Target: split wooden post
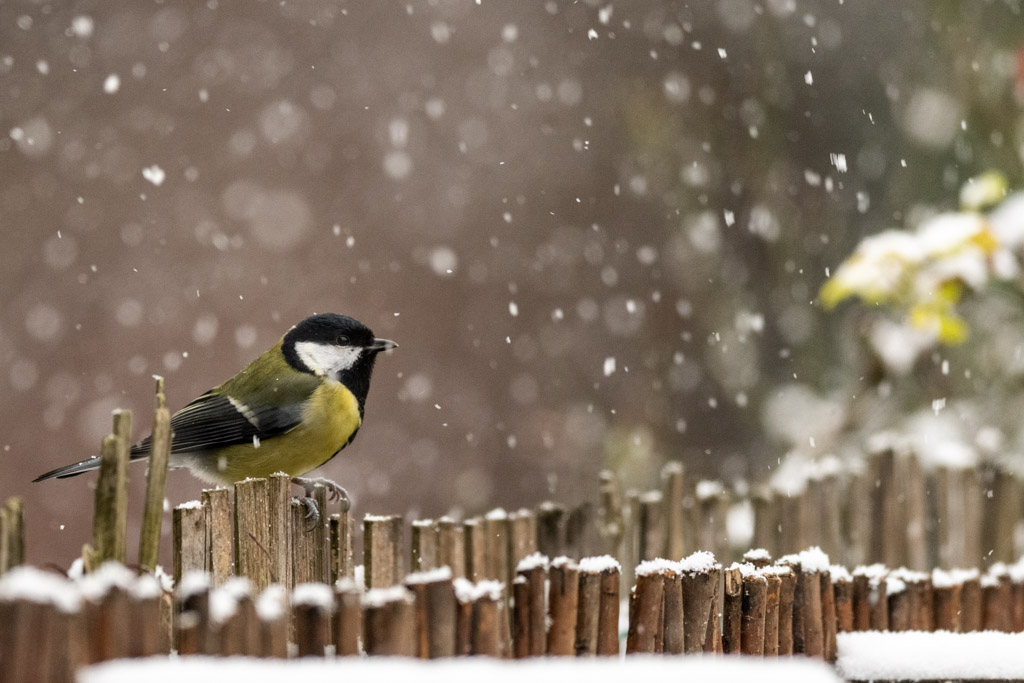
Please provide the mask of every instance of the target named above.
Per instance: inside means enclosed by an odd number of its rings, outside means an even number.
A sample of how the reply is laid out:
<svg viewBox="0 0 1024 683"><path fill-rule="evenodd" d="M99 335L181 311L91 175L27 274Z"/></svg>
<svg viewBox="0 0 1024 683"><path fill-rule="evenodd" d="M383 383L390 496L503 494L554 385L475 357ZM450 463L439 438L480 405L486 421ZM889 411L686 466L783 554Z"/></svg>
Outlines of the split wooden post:
<svg viewBox="0 0 1024 683"><path fill-rule="evenodd" d="M835 603L835 594L831 577L831 569L824 569L819 573L821 604L822 634L823 644L822 657L829 662L835 662L837 655L837 623Z"/></svg>
<svg viewBox="0 0 1024 683"><path fill-rule="evenodd" d="M536 514L537 522L537 551L548 557L559 557L565 553L566 513L564 506L546 500L538 506Z"/></svg>
<svg viewBox="0 0 1024 683"><path fill-rule="evenodd" d="M208 564L206 521L205 511L199 501L190 501L176 506L172 513L172 547L173 575L176 586L184 575L191 571L206 571Z"/></svg>
<svg viewBox="0 0 1024 683"><path fill-rule="evenodd" d="M768 583L767 578L756 570L752 572L745 572L742 578L742 609L740 650L744 655L765 656L766 608Z"/></svg>
<svg viewBox="0 0 1024 683"><path fill-rule="evenodd" d="M537 551L537 530L536 517L533 511L527 508L523 508L510 515L510 553L508 574L510 578L514 577L518 565L521 560Z"/></svg>
<svg viewBox="0 0 1024 683"><path fill-rule="evenodd" d="M579 562L579 585L575 651L578 656L586 656L618 654L618 620L619 602L618 598L620 566L610 555L584 558Z"/></svg>
<svg viewBox="0 0 1024 683"><path fill-rule="evenodd" d="M329 521L330 534L330 568L332 584L344 579L353 579L355 567L353 545L353 526L350 511L331 514Z"/></svg>
<svg viewBox="0 0 1024 683"><path fill-rule="evenodd" d="M486 546L483 522L479 516L463 521L463 526L466 550L466 577L475 583L487 578Z"/></svg>
<svg viewBox="0 0 1024 683"><path fill-rule="evenodd" d="M548 566L549 562L547 557L538 553L534 553L521 560L517 567L517 581L522 578L522 584L515 595L522 595L525 599L520 601L517 596L513 617L519 631L525 631L527 645L516 650L526 656L543 656L547 650L547 630L546 587Z"/></svg>
<svg viewBox="0 0 1024 683"><path fill-rule="evenodd" d="M639 544L638 551L640 561L652 560L663 557L666 543L665 530L665 506L662 492L655 490L642 494L639 499L638 537Z"/></svg>
<svg viewBox="0 0 1024 683"><path fill-rule="evenodd" d="M598 517L600 526L599 531L603 544L603 553L615 557L619 556L624 530L624 521L622 511L622 498L617 478L613 473L607 470L602 470L599 474L599 490L600 500Z"/></svg>
<svg viewBox="0 0 1024 683"><path fill-rule="evenodd" d="M111 559L124 564L126 557L127 500L127 471L131 426L131 412L123 410L115 410L113 414L113 433L104 437L102 442L100 472L95 495L95 512L93 530L93 548L96 567Z"/></svg>
<svg viewBox="0 0 1024 683"><path fill-rule="evenodd" d="M437 523L438 534L437 553L437 565L450 567L455 578L461 578L466 576L466 548L464 530L461 524L446 516L440 518Z"/></svg>
<svg viewBox="0 0 1024 683"><path fill-rule="evenodd" d="M388 588L371 589L364 594L362 600L364 620L363 633L365 651L369 655L381 655L415 657L415 642L414 596L405 587L392 585Z"/></svg>
<svg viewBox="0 0 1024 683"><path fill-rule="evenodd" d="M936 630L955 632L961 631L961 603L962 583L958 580L957 573L937 570L932 571L933 601L933 619Z"/></svg>
<svg viewBox="0 0 1024 683"><path fill-rule="evenodd" d="M476 584L474 594L470 601L470 654L501 657L505 649L501 622L504 618L504 604L505 600L503 586L499 581L486 580Z"/></svg>
<svg viewBox="0 0 1024 683"><path fill-rule="evenodd" d="M0 511L0 574L24 563L25 559L25 537L24 504L22 499L18 497L10 497Z"/></svg>
<svg viewBox="0 0 1024 683"><path fill-rule="evenodd" d="M414 594L416 638L416 657L432 659L455 656L455 634L456 600L451 570L447 567L435 569L408 575L405 580L406 585Z"/></svg>
<svg viewBox="0 0 1024 683"><path fill-rule="evenodd" d="M576 563L565 557L560 557L551 562L549 573L549 606L550 628L547 635L547 654L552 655L575 655L575 638L578 604L579 573Z"/></svg>
<svg viewBox="0 0 1024 683"><path fill-rule="evenodd" d="M724 583L724 603L722 615L722 649L724 654L737 654L741 653L742 633L742 625L743 583L741 570L738 565L733 565L723 571Z"/></svg>
<svg viewBox="0 0 1024 683"><path fill-rule="evenodd" d="M667 654L682 654L685 648L684 635L684 614L680 567L678 563L673 563L663 570L663 598L661 631L662 635L662 651Z"/></svg>
<svg viewBox="0 0 1024 683"><path fill-rule="evenodd" d="M436 567L438 533L434 521L429 519L412 520L411 529L410 570L414 573L428 571Z"/></svg>
<svg viewBox="0 0 1024 683"><path fill-rule="evenodd" d="M172 436L170 428L170 413L165 404L164 377L156 376L156 390L154 419L151 442L151 449L146 478L147 482L145 495L143 517L139 548L139 566L144 571L153 572L157 566L163 516L163 507Z"/></svg>
<svg viewBox="0 0 1024 683"><path fill-rule="evenodd" d="M290 476L283 473L276 473L267 478L267 507L268 513L266 550L269 555L271 580L285 587L286 591L290 591L294 586L292 567L293 557L292 485Z"/></svg>
<svg viewBox="0 0 1024 683"><path fill-rule="evenodd" d="M289 627L289 611L287 607L289 592L282 584L277 583L270 586L261 593L256 603L256 611L259 618L259 656L285 659L288 655Z"/></svg>
<svg viewBox="0 0 1024 683"><path fill-rule="evenodd" d="M721 579L721 567L716 561L712 553L705 551L697 551L681 561L679 566L683 604L684 625L683 629L684 643L684 654L696 654L705 651L705 646L714 616L718 610L718 584Z"/></svg>
<svg viewBox="0 0 1024 683"><path fill-rule="evenodd" d="M364 518L363 526L364 532L364 561L365 577L367 588L385 588L399 584L405 575L402 566L402 517L398 515L380 516L367 514ZM372 619L375 626L380 617L376 612ZM390 608L391 612L401 612L402 608Z"/></svg>
<svg viewBox="0 0 1024 683"><path fill-rule="evenodd" d="M785 656L794 654L794 607L797 578L791 567L779 567L783 571L779 574L780 582L779 612L778 623L778 655Z"/></svg>
<svg viewBox="0 0 1024 683"><path fill-rule="evenodd" d="M854 631L854 581L848 572L840 567L832 567L831 574L833 584L836 631L844 633Z"/></svg>
<svg viewBox="0 0 1024 683"><path fill-rule="evenodd" d="M268 484L267 479L246 479L235 484L235 555L237 559L236 571L238 575L248 578L252 582L255 593L260 593L271 583L272 571L271 550L268 546L269 533Z"/></svg>
<svg viewBox="0 0 1024 683"><path fill-rule="evenodd" d="M636 583L630 595L629 606L629 624L626 648L626 653L656 653L661 651L664 596L664 577L662 572L668 560L647 560L636 567Z"/></svg>
<svg viewBox="0 0 1024 683"><path fill-rule="evenodd" d="M982 602L982 594L980 576L975 572L963 580L961 592L961 629L965 632L981 631L982 627L982 617L983 613Z"/></svg>
<svg viewBox="0 0 1024 683"><path fill-rule="evenodd" d="M511 553L511 526L509 517L505 510L498 508L487 513L484 517L482 527L484 536L485 564L485 577L499 581L506 585L510 585L511 577L510 557Z"/></svg>
<svg viewBox="0 0 1024 683"><path fill-rule="evenodd" d="M335 598L332 588L325 583L305 583L296 585L293 595L293 621L295 625L295 639L298 657L325 657L326 646L334 640L332 630L332 615Z"/></svg>
<svg viewBox="0 0 1024 683"><path fill-rule="evenodd" d="M232 523L229 490L222 488L202 490L202 504L205 514L206 540L208 567L215 586L221 585L233 575Z"/></svg>
<svg viewBox="0 0 1024 683"><path fill-rule="evenodd" d="M767 581L765 605L764 656L773 657L779 655L779 631L782 578L777 571L777 566L761 570Z"/></svg>
<svg viewBox="0 0 1024 683"><path fill-rule="evenodd" d="M362 639L363 618L361 600L362 593L351 578L343 578L334 584L335 601L334 606L333 635L336 656L358 656L360 652L359 644Z"/></svg>
<svg viewBox="0 0 1024 683"><path fill-rule="evenodd" d="M665 524L665 542L664 556L670 558L682 558L685 552L683 499L685 494L684 483L684 470L681 462L669 462L663 468L661 473L663 485L663 497L665 504L664 516Z"/></svg>

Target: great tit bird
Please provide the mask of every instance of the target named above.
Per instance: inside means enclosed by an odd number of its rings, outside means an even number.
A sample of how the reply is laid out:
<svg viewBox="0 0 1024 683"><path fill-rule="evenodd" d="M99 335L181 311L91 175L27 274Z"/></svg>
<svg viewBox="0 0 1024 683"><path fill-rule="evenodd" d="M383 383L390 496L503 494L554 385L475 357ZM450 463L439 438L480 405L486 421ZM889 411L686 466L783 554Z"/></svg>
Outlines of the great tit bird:
<svg viewBox="0 0 1024 683"><path fill-rule="evenodd" d="M326 482L333 497L344 495L344 489L326 480L305 479L300 476L326 463L353 440L363 420L365 402L377 353L397 347L396 342L375 337L369 328L351 317L335 314L319 314L307 318L290 329L281 340L231 379L201 395L172 416L170 424L173 434L170 467L186 467L197 477L211 483L228 485L248 477L265 477L281 471L289 475L296 484L308 486L317 480ZM99 467L100 459L96 457L49 471L33 481L74 476ZM131 447L131 460L141 460L150 456L151 436Z"/></svg>

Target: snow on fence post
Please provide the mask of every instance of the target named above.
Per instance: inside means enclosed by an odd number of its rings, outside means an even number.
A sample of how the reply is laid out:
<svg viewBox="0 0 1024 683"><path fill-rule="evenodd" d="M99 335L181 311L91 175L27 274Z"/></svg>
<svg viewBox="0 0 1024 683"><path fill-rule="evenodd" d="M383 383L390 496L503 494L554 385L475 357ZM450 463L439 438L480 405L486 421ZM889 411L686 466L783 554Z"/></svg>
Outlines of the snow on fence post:
<svg viewBox="0 0 1024 683"><path fill-rule="evenodd" d="M780 559L780 563L790 566L796 573L796 586L793 603L793 653L815 657L823 656L825 649L825 638L822 605L822 586L821 575L828 572L829 564L828 557L816 546L797 554L786 556Z"/></svg>
<svg viewBox="0 0 1024 683"><path fill-rule="evenodd" d="M1011 631L1017 633L1024 632L1024 561L1018 560L1019 561L1010 567L1011 591Z"/></svg>
<svg viewBox="0 0 1024 683"><path fill-rule="evenodd" d="M1004 631L1010 631L1010 613L1009 609L1012 596L1009 577L1005 565L1000 563L995 565L981 578L982 602L982 626L983 630Z"/></svg>
<svg viewBox="0 0 1024 683"><path fill-rule="evenodd" d="M662 639L662 613L664 601L664 581L663 570L671 564L669 560L658 559L641 562L636 569L636 583L631 592L629 602L629 623L626 648L627 654L636 653L656 653L661 651Z"/></svg>
<svg viewBox="0 0 1024 683"><path fill-rule="evenodd" d="M844 567L834 564L830 569L830 574L833 584L833 596L835 616L835 632L849 632L854 630L854 608L853 598L854 586L852 577Z"/></svg>
<svg viewBox="0 0 1024 683"><path fill-rule="evenodd" d="M247 579L237 577L229 579L213 590L223 593L227 592L233 604L233 610L219 620L219 653L223 656L259 656L263 650L263 625L258 616L251 584ZM218 596L215 601L224 599Z"/></svg>
<svg viewBox="0 0 1024 683"><path fill-rule="evenodd" d="M742 593L742 608L740 650L744 655L765 656L766 606L768 583L767 577L751 565L741 565Z"/></svg>
<svg viewBox="0 0 1024 683"><path fill-rule="evenodd" d="M723 574L724 598L722 614L722 651L726 654L739 654L741 650L743 602L743 583L740 565L734 564L724 570Z"/></svg>
<svg viewBox="0 0 1024 683"><path fill-rule="evenodd" d="M681 462L674 461L666 464L661 471L663 490L665 530L665 539L664 556L671 558L682 558L685 553L683 500L685 495L684 469Z"/></svg>
<svg viewBox="0 0 1024 683"><path fill-rule="evenodd" d="M438 658L455 656L455 630L456 600L451 569L448 566L408 575L405 580L405 584L412 592L414 596L416 639L416 656L422 658Z"/></svg>
<svg viewBox="0 0 1024 683"><path fill-rule="evenodd" d="M81 639L82 629L75 627L81 601L80 592L64 577L31 567L18 567L0 578L0 680L13 682L24 681L52 681L56 683L70 683L75 680L75 669L83 663L84 646Z"/></svg>
<svg viewBox="0 0 1024 683"><path fill-rule="evenodd" d="M450 567L455 578L466 577L466 548L464 528L450 517L444 516L439 519L437 523L438 534L437 565Z"/></svg>
<svg viewBox="0 0 1024 683"><path fill-rule="evenodd" d="M537 551L548 557L557 557L565 554L566 518L566 511L564 506L550 501L541 502L536 510L537 524Z"/></svg>
<svg viewBox="0 0 1024 683"><path fill-rule="evenodd" d="M469 639L469 654L502 657L506 651L504 632L501 623L505 618L504 605L504 586L499 581L486 580L473 585L463 585L463 595L457 599L470 604Z"/></svg>
<svg viewBox="0 0 1024 683"><path fill-rule="evenodd" d="M513 597L511 634L513 651L511 656L516 659L522 659L530 656L531 611L529 605L530 599L528 582L525 576L518 574L512 582L512 593Z"/></svg>
<svg viewBox="0 0 1024 683"><path fill-rule="evenodd" d="M183 576L192 571L205 571L208 565L206 541L206 518L205 511L199 501L188 501L175 507L172 512L172 537L173 577L176 585L180 582Z"/></svg>
<svg viewBox="0 0 1024 683"><path fill-rule="evenodd" d="M516 625L517 634L521 637L525 634L526 645L521 645L513 639L516 646L516 652L523 656L542 656L547 652L546 589L547 575L549 559L538 552L530 555L519 562L516 569L517 576L514 588L517 598L514 606L513 620Z"/></svg>
<svg viewBox="0 0 1024 683"><path fill-rule="evenodd" d="M155 405L150 454L147 468L143 518L139 546L139 565L143 571L152 572L157 565L163 515L163 506L171 443L170 412L166 407L163 377L156 376Z"/></svg>
<svg viewBox="0 0 1024 683"><path fill-rule="evenodd" d="M410 571L415 573L427 571L436 568L437 548L437 528L433 520L429 519L412 520L411 527Z"/></svg>
<svg viewBox="0 0 1024 683"><path fill-rule="evenodd" d="M272 581L283 586L289 592L294 585L292 567L293 542L291 502L292 498L291 477L280 471L267 478L267 492L266 496L268 513L266 552L270 554L270 576Z"/></svg>
<svg viewBox="0 0 1024 683"><path fill-rule="evenodd" d="M720 581L721 567L716 561L712 553L705 551L697 551L680 561L679 566L683 604L683 625L684 654L696 654L705 651L705 644L718 607L717 588Z"/></svg>
<svg viewBox="0 0 1024 683"><path fill-rule="evenodd" d="M946 571L935 569L932 573L933 599L933 622L935 630L954 632L961 631L961 596L963 587L961 582L964 577L960 572L962 570Z"/></svg>
<svg viewBox="0 0 1024 683"><path fill-rule="evenodd" d="M210 570L214 586L221 585L233 575L233 546L231 516L230 497L228 488L204 489L201 495L202 504L205 514L205 523L208 570Z"/></svg>
<svg viewBox="0 0 1024 683"><path fill-rule="evenodd" d="M484 577L490 579L497 580L506 585L510 584L511 527L509 517L504 509L497 508L487 513L483 519L482 529L484 536Z"/></svg>
<svg viewBox="0 0 1024 683"><path fill-rule="evenodd" d="M585 656L618 654L619 577L620 573L619 563L610 555L583 558L579 564L579 583L575 651L578 656ZM680 620L682 620L680 591Z"/></svg>
<svg viewBox="0 0 1024 683"><path fill-rule="evenodd" d="M358 656L360 652L359 644L362 638L363 618L361 600L362 593L360 589L351 578L342 578L334 585L334 604L332 629L336 656Z"/></svg>
<svg viewBox="0 0 1024 683"><path fill-rule="evenodd" d="M247 479L235 483L235 516L234 520L236 568L237 575L245 577L251 581L256 592L262 592L271 582L271 558L268 552L269 522L270 518L268 502L268 481L264 479Z"/></svg>
<svg viewBox="0 0 1024 683"><path fill-rule="evenodd" d="M366 587L370 589L385 588L399 584L405 576L400 563L403 556L401 539L403 519L400 515L379 516L366 514L363 521L364 537L364 564Z"/></svg>
<svg viewBox="0 0 1024 683"><path fill-rule="evenodd" d="M366 654L371 655L402 656L415 657L415 625L412 593L401 585L391 585L390 587L369 589L362 597L363 617L363 641Z"/></svg>
<svg viewBox="0 0 1024 683"><path fill-rule="evenodd" d="M110 560L124 562L126 558L127 497L127 470L131 424L131 411L115 410L113 414L113 432L102 439L100 471L95 494L95 508L93 528L93 564L97 567Z"/></svg>
<svg viewBox="0 0 1024 683"><path fill-rule="evenodd" d="M548 612L550 619L550 625L547 636L547 655L574 655L577 615L579 582L577 565L570 558L563 556L554 559L551 563L548 576Z"/></svg>
<svg viewBox="0 0 1024 683"><path fill-rule="evenodd" d="M298 583L293 591L292 606L292 619L295 626L295 640L298 657L324 657L327 644L333 642L331 623L334 604L334 594L330 586L323 583Z"/></svg>
<svg viewBox="0 0 1024 683"><path fill-rule="evenodd" d="M330 579L332 585L343 579L352 579L354 575L353 538L352 518L350 511L346 510L339 513L333 513L329 519L330 567Z"/></svg>
<svg viewBox="0 0 1024 683"><path fill-rule="evenodd" d="M259 641L258 656L263 657L284 658L288 656L289 615L287 610L288 592L283 584L273 584L261 593L254 604L258 621Z"/></svg>
<svg viewBox="0 0 1024 683"><path fill-rule="evenodd" d="M180 655L195 654L214 654L207 649L211 627L210 585L209 576L204 569L200 568L185 572L179 580L175 580L175 604L174 637L175 648Z"/></svg>

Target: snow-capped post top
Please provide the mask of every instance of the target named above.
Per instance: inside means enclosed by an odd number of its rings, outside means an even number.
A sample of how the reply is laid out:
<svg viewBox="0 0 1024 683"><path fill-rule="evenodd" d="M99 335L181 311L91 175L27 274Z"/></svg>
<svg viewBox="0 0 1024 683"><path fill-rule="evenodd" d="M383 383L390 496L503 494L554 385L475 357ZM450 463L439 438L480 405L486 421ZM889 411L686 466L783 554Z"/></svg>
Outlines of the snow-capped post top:
<svg viewBox="0 0 1024 683"><path fill-rule="evenodd" d="M679 571L683 573L695 574L700 573L707 573L720 568L720 564L716 560L712 552L706 551L696 551L682 560L679 564Z"/></svg>
<svg viewBox="0 0 1024 683"><path fill-rule="evenodd" d="M425 584L451 581L453 577L452 569L448 566L444 566L428 570L409 574L405 578L406 585L419 584Z"/></svg>
<svg viewBox="0 0 1024 683"><path fill-rule="evenodd" d="M534 552L520 560L516 568L517 573L522 572L529 572L537 568L547 569L549 564L549 558L538 552Z"/></svg>
<svg viewBox="0 0 1024 683"><path fill-rule="evenodd" d="M315 607L329 612L333 608L334 600L334 595L332 589L327 584L319 583L303 583L296 586L293 590L292 600L294 605L301 606Z"/></svg>
<svg viewBox="0 0 1024 683"><path fill-rule="evenodd" d="M405 602L411 605L414 599L413 593L403 586L399 585L395 585L387 588L377 588L368 590L362 595L361 600L363 608L380 608L392 603L399 602Z"/></svg>
<svg viewBox="0 0 1024 683"><path fill-rule="evenodd" d="M680 572L680 563L662 558L655 558L657 559L643 561L636 567L635 576L650 576L669 573L675 574Z"/></svg>
<svg viewBox="0 0 1024 683"><path fill-rule="evenodd" d="M64 613L71 614L78 612L81 605L81 595L74 583L55 573L41 570L28 565L19 565L0 576L0 602L28 601L39 604L51 604Z"/></svg>
<svg viewBox="0 0 1024 683"><path fill-rule="evenodd" d="M579 562L579 571L582 573L591 573L595 574L614 571L616 572L621 571L621 565L615 558L609 555L601 555L582 558Z"/></svg>
<svg viewBox="0 0 1024 683"><path fill-rule="evenodd" d="M799 553L783 556L779 561L780 564L787 564L800 569L803 572L807 572L828 573L830 566L830 562L828 556L817 546L813 546Z"/></svg>
<svg viewBox="0 0 1024 683"><path fill-rule="evenodd" d="M462 603L471 603L481 599L485 599L493 601L498 601L502 599L505 586L502 582L494 580L486 580L475 583L461 577L454 580L454 586L457 600Z"/></svg>

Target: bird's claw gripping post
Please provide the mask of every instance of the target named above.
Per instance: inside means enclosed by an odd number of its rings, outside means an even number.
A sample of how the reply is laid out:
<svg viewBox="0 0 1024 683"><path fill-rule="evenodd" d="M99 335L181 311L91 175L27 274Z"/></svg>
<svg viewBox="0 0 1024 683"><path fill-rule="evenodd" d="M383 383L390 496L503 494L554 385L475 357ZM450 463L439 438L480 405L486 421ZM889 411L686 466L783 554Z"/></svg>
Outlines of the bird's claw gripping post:
<svg viewBox="0 0 1024 683"><path fill-rule="evenodd" d="M306 509L306 513L303 518L308 520L306 528L307 532L316 528L320 520L320 512L316 500L311 497L305 496L295 498L295 500Z"/></svg>
<svg viewBox="0 0 1024 683"><path fill-rule="evenodd" d="M329 500L333 502L340 502L343 512L348 512L351 508L351 499L346 489L335 482L325 478L319 478L293 477L291 480L293 484L303 487L307 497L312 497L313 487L317 484L321 484L326 488Z"/></svg>

